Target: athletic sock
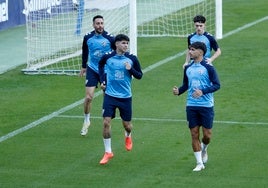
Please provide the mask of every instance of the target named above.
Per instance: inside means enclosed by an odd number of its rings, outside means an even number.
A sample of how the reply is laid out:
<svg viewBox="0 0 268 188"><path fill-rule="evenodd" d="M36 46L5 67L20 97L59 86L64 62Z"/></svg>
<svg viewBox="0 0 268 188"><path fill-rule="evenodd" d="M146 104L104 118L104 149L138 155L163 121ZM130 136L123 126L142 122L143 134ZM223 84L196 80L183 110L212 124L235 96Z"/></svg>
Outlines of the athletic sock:
<svg viewBox="0 0 268 188"><path fill-rule="evenodd" d="M129 132L125 131L125 137L131 137L131 132Z"/></svg>
<svg viewBox="0 0 268 188"><path fill-rule="evenodd" d="M111 145L111 138L106 138L108 139L103 139L105 150L105 152L111 153L112 152Z"/></svg>
<svg viewBox="0 0 268 188"><path fill-rule="evenodd" d="M207 145L202 142L201 145L202 152L203 151L207 151L208 145Z"/></svg>
<svg viewBox="0 0 268 188"><path fill-rule="evenodd" d="M90 113L88 114L84 114L84 122L89 122L90 120Z"/></svg>
<svg viewBox="0 0 268 188"><path fill-rule="evenodd" d="M196 158L197 164L203 164L202 160L201 151L197 151L199 152L194 152L195 158Z"/></svg>

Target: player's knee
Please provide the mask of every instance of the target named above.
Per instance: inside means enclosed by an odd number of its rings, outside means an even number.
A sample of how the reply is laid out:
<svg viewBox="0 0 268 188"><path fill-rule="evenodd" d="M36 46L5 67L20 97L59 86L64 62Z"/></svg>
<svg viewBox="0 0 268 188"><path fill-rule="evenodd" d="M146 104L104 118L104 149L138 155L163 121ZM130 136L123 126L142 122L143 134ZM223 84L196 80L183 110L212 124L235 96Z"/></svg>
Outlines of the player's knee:
<svg viewBox="0 0 268 188"><path fill-rule="evenodd" d="M104 129L110 129L110 120L106 118L105 117L103 121Z"/></svg>
<svg viewBox="0 0 268 188"><path fill-rule="evenodd" d="M93 96L91 95L86 95L86 101L90 103L93 99Z"/></svg>
<svg viewBox="0 0 268 188"><path fill-rule="evenodd" d="M192 128L190 129L191 135L193 139L198 139L199 135L199 131L197 127Z"/></svg>
<svg viewBox="0 0 268 188"><path fill-rule="evenodd" d="M210 140L212 133L211 129L204 129L203 134L204 139Z"/></svg>

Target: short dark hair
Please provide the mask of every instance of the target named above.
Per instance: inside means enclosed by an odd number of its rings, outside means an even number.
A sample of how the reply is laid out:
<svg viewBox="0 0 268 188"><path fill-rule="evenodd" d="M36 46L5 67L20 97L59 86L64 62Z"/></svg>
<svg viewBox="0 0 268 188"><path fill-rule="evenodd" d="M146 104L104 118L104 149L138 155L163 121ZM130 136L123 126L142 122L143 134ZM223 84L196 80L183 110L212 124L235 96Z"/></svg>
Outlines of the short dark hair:
<svg viewBox="0 0 268 188"><path fill-rule="evenodd" d="M97 16L94 16L92 21L94 22L95 20L99 18L103 19L103 16L99 15L95 15Z"/></svg>
<svg viewBox="0 0 268 188"><path fill-rule="evenodd" d="M122 40L126 41L129 41L129 37L127 35L123 34L118 34L115 38L115 42L120 41L124 41Z"/></svg>
<svg viewBox="0 0 268 188"><path fill-rule="evenodd" d="M194 24L196 22L201 23L205 23L206 22L206 18L202 15L196 15L193 19Z"/></svg>
<svg viewBox="0 0 268 188"><path fill-rule="evenodd" d="M207 49L205 43L201 42L197 41L199 42L195 42L190 45L189 48L191 48L191 47L195 49L201 49L203 51L203 55L205 55L207 51Z"/></svg>

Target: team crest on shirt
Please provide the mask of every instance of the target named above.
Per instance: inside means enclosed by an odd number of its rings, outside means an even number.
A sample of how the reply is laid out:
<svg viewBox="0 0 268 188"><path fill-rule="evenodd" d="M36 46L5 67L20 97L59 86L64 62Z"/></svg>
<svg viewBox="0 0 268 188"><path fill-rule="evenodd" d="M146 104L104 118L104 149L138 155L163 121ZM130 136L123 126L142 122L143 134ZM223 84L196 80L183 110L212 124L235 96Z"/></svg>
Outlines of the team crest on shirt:
<svg viewBox="0 0 268 188"><path fill-rule="evenodd" d="M104 41L100 44L104 47L107 46L107 42L105 41Z"/></svg>
<svg viewBox="0 0 268 188"><path fill-rule="evenodd" d="M119 70L116 70L115 73L115 80L124 80L124 72Z"/></svg>
<svg viewBox="0 0 268 188"><path fill-rule="evenodd" d="M102 57L103 56L103 52L101 50L97 50L94 52L94 56L97 57Z"/></svg>
<svg viewBox="0 0 268 188"><path fill-rule="evenodd" d="M202 75L204 74L204 70L203 69L199 69L198 72L201 76Z"/></svg>

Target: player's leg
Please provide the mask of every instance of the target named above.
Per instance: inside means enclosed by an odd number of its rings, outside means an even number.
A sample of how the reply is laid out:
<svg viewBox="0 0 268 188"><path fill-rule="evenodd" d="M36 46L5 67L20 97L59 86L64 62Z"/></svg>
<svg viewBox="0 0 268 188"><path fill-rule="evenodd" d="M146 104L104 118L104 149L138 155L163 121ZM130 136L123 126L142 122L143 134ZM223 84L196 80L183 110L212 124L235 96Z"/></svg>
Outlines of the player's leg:
<svg viewBox="0 0 268 188"><path fill-rule="evenodd" d="M202 141L201 143L202 159L203 163L207 163L208 159L208 154L207 149L210 142L211 137L212 133L212 131L213 130L202 127L203 135Z"/></svg>
<svg viewBox="0 0 268 188"><path fill-rule="evenodd" d="M97 73L88 67L87 68L86 78L85 89L84 109L84 119L83 126L80 133L83 137L84 136L88 133L88 128L90 125L90 115L92 104L92 103L94 96L95 89L97 86L99 81L99 77Z"/></svg>
<svg viewBox="0 0 268 188"><path fill-rule="evenodd" d="M132 125L131 121L122 121L123 127L124 125L125 133L125 147L127 151L131 151L132 149L133 144L132 139L132 134L131 136L132 129Z"/></svg>
<svg viewBox="0 0 268 188"><path fill-rule="evenodd" d="M102 164L103 165L108 163L111 158L113 158L113 153L111 147L111 117L104 117L103 122L103 140L105 151L105 152L102 159L101 158L100 164Z"/></svg>
<svg viewBox="0 0 268 188"><path fill-rule="evenodd" d="M194 126L196 127L190 128L190 129L192 141L192 148L194 152L194 154L196 161L196 167L192 170L195 171L200 171L206 167L204 165L202 159L201 147L199 137L199 126Z"/></svg>
<svg viewBox="0 0 268 188"><path fill-rule="evenodd" d="M192 142L192 147L196 161L196 167L192 170L195 171L199 171L205 168L205 167L202 160L201 153L201 147L199 137L200 137L199 132L200 125L199 108L197 107L187 107L186 110L187 114L187 118L189 125L188 125L190 130Z"/></svg>
<svg viewBox="0 0 268 188"><path fill-rule="evenodd" d="M196 152L201 151L201 147L199 139L199 126L197 125L194 127L190 128L191 137L192 141L192 148L194 152Z"/></svg>
<svg viewBox="0 0 268 188"><path fill-rule="evenodd" d="M119 101L118 106L120 114L120 118L121 116L123 126L125 130L125 147L127 151L131 151L132 149L133 144L132 139L131 133L132 131L132 124L131 120L132 116L132 98L127 98L125 99L120 99L120 103Z"/></svg>
<svg viewBox="0 0 268 188"><path fill-rule="evenodd" d="M197 164L204 163L202 162L201 153L201 147L199 139L199 126L195 126L195 127L190 128L191 137L192 141L192 147L196 160Z"/></svg>
<svg viewBox="0 0 268 188"><path fill-rule="evenodd" d="M113 154L111 146L111 121L112 119L115 115L116 106L114 104L114 99L111 97L107 95L104 96L103 107L103 140L105 152L103 157L100 162L100 164L105 164L109 162L109 161L113 156Z"/></svg>
<svg viewBox="0 0 268 188"><path fill-rule="evenodd" d="M86 87L86 94L84 102L84 111L85 117L84 121L86 122L90 121L90 114L92 105L93 97L94 99L95 86L91 87ZM89 116L86 116L87 115Z"/></svg>
<svg viewBox="0 0 268 188"><path fill-rule="evenodd" d="M92 103L93 98L94 96L95 86L91 87L86 87L86 93L84 101L84 119L82 128L80 133L83 137L84 136L88 133L88 129L90 125L90 114Z"/></svg>
<svg viewBox="0 0 268 188"><path fill-rule="evenodd" d="M208 146L210 142L212 134L212 129L214 116L214 112L213 108L204 108L202 112L202 128L203 136L201 144L202 156L203 163L207 163L208 159L208 151L207 153Z"/></svg>
<svg viewBox="0 0 268 188"><path fill-rule="evenodd" d="M104 117L103 120L103 138L105 151L106 153L110 153L112 152L111 145L111 117Z"/></svg>

